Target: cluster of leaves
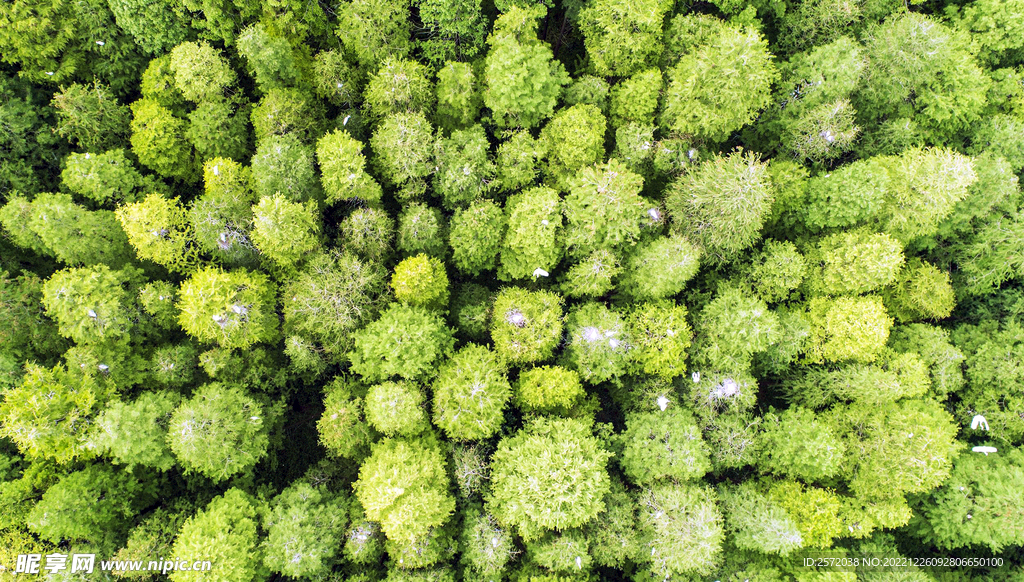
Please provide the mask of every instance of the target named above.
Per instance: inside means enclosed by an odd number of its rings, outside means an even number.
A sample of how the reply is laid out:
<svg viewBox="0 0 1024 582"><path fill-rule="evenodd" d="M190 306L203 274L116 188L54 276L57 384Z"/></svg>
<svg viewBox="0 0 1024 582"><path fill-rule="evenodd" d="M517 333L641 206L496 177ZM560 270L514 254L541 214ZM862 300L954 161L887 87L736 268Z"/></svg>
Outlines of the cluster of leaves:
<svg viewBox="0 0 1024 582"><path fill-rule="evenodd" d="M8 0L0 6L0 539L0 572L13 569L17 553L92 553L121 560L210 560L212 571L173 571L170 580L421 582L609 580L914 580L1016 581L1024 569L1024 214L1019 179L1024 169L1024 0L717 0L686 4L659 0L346 0L338 4L268 1ZM1005 568L842 573L801 568L800 551L1000 557ZM124 570L117 577L163 579L150 572Z"/></svg>

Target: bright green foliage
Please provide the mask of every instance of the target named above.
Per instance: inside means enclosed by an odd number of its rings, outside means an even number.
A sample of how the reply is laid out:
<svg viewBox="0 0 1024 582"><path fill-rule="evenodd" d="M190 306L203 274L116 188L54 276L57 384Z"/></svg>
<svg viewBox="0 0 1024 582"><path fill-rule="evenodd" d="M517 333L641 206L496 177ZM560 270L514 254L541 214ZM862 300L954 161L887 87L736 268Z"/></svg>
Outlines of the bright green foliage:
<svg viewBox="0 0 1024 582"><path fill-rule="evenodd" d="M725 516L725 523L733 542L738 548L785 556L803 546L803 537L795 522L779 504L772 501L750 481L736 486L721 486L718 490Z"/></svg>
<svg viewBox="0 0 1024 582"><path fill-rule="evenodd" d="M453 131L448 138L440 137L436 143L435 152L437 167L433 180L434 193L440 196L444 207L451 210L466 206L477 200L488 191L495 172L494 165L489 158L489 145L483 128L478 124L467 129Z"/></svg>
<svg viewBox="0 0 1024 582"><path fill-rule="evenodd" d="M462 545L462 560L481 576L496 576L501 574L517 552L511 532L507 529L500 526L492 515L483 511L482 507L475 505L467 508L464 513L461 539Z"/></svg>
<svg viewBox="0 0 1024 582"><path fill-rule="evenodd" d="M251 207L257 201L250 187L250 170L235 161L222 158L215 158L206 162L204 169L205 192L194 201L189 211L189 218L196 241L202 250L230 265L255 263L256 251L251 242L249 232L252 215Z"/></svg>
<svg viewBox="0 0 1024 582"><path fill-rule="evenodd" d="M589 571L592 564L587 537L581 529L571 529L558 532L548 532L542 538L526 543L526 559L548 571L563 573L577 573L581 571Z"/></svg>
<svg viewBox="0 0 1024 582"><path fill-rule="evenodd" d="M955 306L955 293L950 281L949 275L936 267L920 259L915 258L910 260L897 278L893 288L882 293L887 307L897 322L903 323L927 319L938 320L948 317Z"/></svg>
<svg viewBox="0 0 1024 582"><path fill-rule="evenodd" d="M471 203L467 209L456 209L451 221L450 242L452 249L452 261L459 271L471 275L477 275L483 271L495 269L502 242L504 238L507 218L499 205L489 199L480 199Z"/></svg>
<svg viewBox="0 0 1024 582"><path fill-rule="evenodd" d="M629 330L618 313L609 309L602 303L588 302L571 311L566 320L566 326L569 336L568 344L562 356L563 365L576 370L585 382L596 384L624 374L629 360L629 348L633 341Z"/></svg>
<svg viewBox="0 0 1024 582"><path fill-rule="evenodd" d="M512 364L519 364L543 361L551 358L562 337L562 299L557 294L542 290L532 291L517 287L508 287L501 290L494 301L491 329L491 337L498 355L505 361Z"/></svg>
<svg viewBox="0 0 1024 582"><path fill-rule="evenodd" d="M373 118L380 119L396 113L429 113L433 108L434 92L428 77L428 69L415 60L386 58L378 70L370 76L364 95L364 105Z"/></svg>
<svg viewBox="0 0 1024 582"><path fill-rule="evenodd" d="M511 397L511 389L503 368L495 354L487 347L475 344L468 344L455 353L451 360L443 366L433 384L433 406L434 424L444 430L449 437L456 440L476 440L490 437L498 430L503 419L504 407Z"/></svg>
<svg viewBox="0 0 1024 582"><path fill-rule="evenodd" d="M396 542L412 542L426 535L434 528L443 525L454 510L454 499L448 491L448 479L445 469L445 460L437 446L424 439L407 441L388 438L373 445L371 455L360 467L359 478L353 486L356 497L364 509L368 519L379 522L387 538Z"/></svg>
<svg viewBox="0 0 1024 582"><path fill-rule="evenodd" d="M220 157L242 160L248 157L250 151L249 120L250 116L248 106L236 108L231 103L222 101L208 101L199 104L188 116L189 126L185 135L193 145L198 159L205 160Z"/></svg>
<svg viewBox="0 0 1024 582"><path fill-rule="evenodd" d="M189 503L175 502L170 509L159 508L149 513L140 521L135 521L126 543L111 559L120 561L137 560L148 562L152 556L170 556L174 540L185 521L190 515L193 504ZM125 570L114 568L115 576L127 578L145 579L153 577L154 573L143 571L130 571L131 565L122 563Z"/></svg>
<svg viewBox="0 0 1024 582"><path fill-rule="evenodd" d="M879 355L875 364L851 364L835 370L813 368L800 380L789 386L790 399L812 408L819 408L838 400L849 400L873 403L893 401L906 397L917 397L929 392L930 380L926 363L915 352L901 353L885 348Z"/></svg>
<svg viewBox="0 0 1024 582"><path fill-rule="evenodd" d="M477 118L482 102L479 84L471 65L467 63L448 61L437 73L436 95L437 105L436 115L438 125L447 131L468 127Z"/></svg>
<svg viewBox="0 0 1024 582"><path fill-rule="evenodd" d="M338 13L338 26L335 31L347 51L354 54L360 66L364 69L375 70L386 57L404 58L412 48L411 34L410 9L411 2L407 0L354 0L340 5Z"/></svg>
<svg viewBox="0 0 1024 582"><path fill-rule="evenodd" d="M878 405L874 404L855 404L831 409L830 420L838 428L846 443L848 455L842 467L853 492L862 497L884 497L907 493L921 493L936 487L948 477L955 447L954 438L958 430L950 415L934 400L906 400Z"/></svg>
<svg viewBox="0 0 1024 582"><path fill-rule="evenodd" d="M72 153L65 160L65 167L61 174L61 180L64 186L73 192L101 205L111 202L135 201L139 194L138 190L143 184L143 178L126 156L123 149L116 149L100 154L83 153L85 154Z"/></svg>
<svg viewBox="0 0 1024 582"><path fill-rule="evenodd" d="M732 261L737 253L753 245L760 237L760 232L773 200L773 193L766 163L761 162L757 155L737 151L724 156L716 156L693 169L676 180L669 186L665 203L671 219L673 231L685 236L702 248L705 260L713 266Z"/></svg>
<svg viewBox="0 0 1024 582"><path fill-rule="evenodd" d="M641 226L640 219L645 209L645 202L639 194L643 185L643 179L629 170L617 160L611 159L605 164L581 168L569 182L569 195L565 198L563 209L567 222L565 233L565 243L570 254L578 258L597 250L619 248L634 242L638 238Z"/></svg>
<svg viewBox="0 0 1024 582"><path fill-rule="evenodd" d="M615 85L611 91L611 99L610 116L613 127L621 127L627 123L654 124L660 92L663 86L663 80L661 71L655 67L634 74Z"/></svg>
<svg viewBox="0 0 1024 582"><path fill-rule="evenodd" d="M730 421L722 421L721 417L734 413L744 412L751 409L756 401L758 386L755 378L746 372L706 372L696 372L691 377L696 382L687 382L685 390L695 412L706 422L721 423L728 433L735 428L730 426ZM721 454L717 449L712 442L712 453Z"/></svg>
<svg viewBox="0 0 1024 582"><path fill-rule="evenodd" d="M170 53L170 66L174 74L175 85L186 99L193 102L198 102L221 99L237 82L236 76L227 61L217 50L206 43L185 42L173 48Z"/></svg>
<svg viewBox="0 0 1024 582"><path fill-rule="evenodd" d="M338 376L325 387L326 395L324 402L324 412L317 424L320 441L331 456L351 459L363 456L375 434L365 418L364 409L364 400L360 393L360 386L342 376ZM365 395L365 388L361 388L362 394Z"/></svg>
<svg viewBox="0 0 1024 582"><path fill-rule="evenodd" d="M237 37L237 48L240 55L244 58L250 72L260 90L266 93L273 89L298 85L304 73L298 56L289 44L288 39L261 22L257 22L243 30Z"/></svg>
<svg viewBox="0 0 1024 582"><path fill-rule="evenodd" d="M968 196L970 186L977 180L973 159L948 149L914 149L903 153L898 158L890 159L889 168L892 184L891 194L882 213L882 225L885 232L904 242L912 240L917 237L931 236L937 233L939 223L951 214L956 204Z"/></svg>
<svg viewBox="0 0 1024 582"><path fill-rule="evenodd" d="M775 303L787 299L792 291L799 287L807 271L807 261L792 242L772 240L765 241L760 251L754 255L747 278L757 294L768 303Z"/></svg>
<svg viewBox="0 0 1024 582"><path fill-rule="evenodd" d="M332 50L319 52L315 57L313 64L314 90L318 97L325 99L337 106L350 107L355 105L362 100L362 95L365 82L365 72L350 61L342 51Z"/></svg>
<svg viewBox="0 0 1024 582"><path fill-rule="evenodd" d="M405 259L396 266L390 284L397 300L407 305L435 310L442 309L447 306L449 297L448 278L443 265L438 259L424 254Z"/></svg>
<svg viewBox="0 0 1024 582"><path fill-rule="evenodd" d="M131 260L132 250L113 212L105 210L91 211L73 203L70 195L41 193L29 204L22 196L14 195L0 214L0 220L18 244L56 258L60 262L74 266L104 264L117 269ZM75 240L75 245L66 244L70 240Z"/></svg>
<svg viewBox="0 0 1024 582"><path fill-rule="evenodd" d="M628 76L656 62L662 52L662 25L666 14L672 7L671 3L660 0L651 0L641 3L632 3L613 0L601 0L586 6L579 14L579 24L591 65L599 76Z"/></svg>
<svg viewBox="0 0 1024 582"><path fill-rule="evenodd" d="M644 124L633 122L629 122L616 128L615 134L615 148L611 157L621 160L631 170L644 176L650 176L653 172L653 161L660 145L654 141L655 126L651 124Z"/></svg>
<svg viewBox="0 0 1024 582"><path fill-rule="evenodd" d="M274 285L261 273L247 271L243 269L228 272L212 267L207 267L195 273L181 285L177 307L181 310L179 323L185 331L201 342L216 342L226 348L246 348L260 342L273 340L278 335L277 316L275 310L276 297Z"/></svg>
<svg viewBox="0 0 1024 582"><path fill-rule="evenodd" d="M335 130L318 139L316 150L317 159L321 172L321 182L329 204L355 199L368 204L378 204L382 197L381 187L366 171L366 160L363 154L363 144L342 130Z"/></svg>
<svg viewBox="0 0 1024 582"><path fill-rule="evenodd" d="M121 104L108 86L96 80L91 85L73 84L54 93L52 103L57 116L56 133L86 151L94 151L123 146L127 141L129 133L130 113L128 106Z"/></svg>
<svg viewBox="0 0 1024 582"><path fill-rule="evenodd" d="M386 183L397 189L395 196L404 203L422 197L426 190L428 177L434 172L434 130L421 111L398 113L387 116L374 131L370 143L374 156L376 170Z"/></svg>
<svg viewBox="0 0 1024 582"><path fill-rule="evenodd" d="M812 323L810 343L806 359L811 363L828 362L838 362L846 360L865 362L873 361L887 340L893 321L888 315L880 298L876 296L859 297L841 297L833 299L815 298L809 302L808 308Z"/></svg>
<svg viewBox="0 0 1024 582"><path fill-rule="evenodd" d="M180 559L190 564L197 559L210 560L211 566L209 571L175 570L171 575L172 582L189 582L208 579L213 582L254 582L269 575L262 563L263 553L259 547L258 514L251 498L239 488L231 488L224 494L215 498L204 508L185 522L174 543L171 559Z"/></svg>
<svg viewBox="0 0 1024 582"><path fill-rule="evenodd" d="M771 482L766 493L770 502L781 507L796 525L803 540L804 547L813 548L827 548L831 546L832 540L843 533L843 525L840 514L843 510L842 501L833 491L805 485L797 481L787 480ZM889 495L879 490L881 495Z"/></svg>
<svg viewBox="0 0 1024 582"><path fill-rule="evenodd" d="M387 436L414 436L430 427L425 408L424 394L419 387L408 381L378 383L370 387L365 398L363 406L367 421L376 429Z"/></svg>
<svg viewBox="0 0 1024 582"><path fill-rule="evenodd" d="M544 155L543 144L533 138L529 132L520 130L515 132L505 141L499 144L497 150L496 163L497 169L496 184L499 189L509 191L528 186L534 183L539 173L539 160Z"/></svg>
<svg viewBox="0 0 1024 582"><path fill-rule="evenodd" d="M269 418L264 415L270 412L239 388L211 382L198 388L191 398L180 405L171 417L168 429L168 440L170 447L187 473L199 473L215 481L222 481L232 476L250 469L267 454Z"/></svg>
<svg viewBox="0 0 1024 582"><path fill-rule="evenodd" d="M131 146L140 163L162 176L186 182L194 181L198 173L198 165L195 160L193 149L186 137L187 127L184 121L174 116L171 111L150 98L144 98L130 105L133 117L131 124Z"/></svg>
<svg viewBox="0 0 1024 582"><path fill-rule="evenodd" d="M539 187L529 189L509 197L505 208L508 215L508 227L502 247L498 278L504 280L537 277L536 270L552 271L559 261L563 252L560 242L562 221L561 202L557 192L549 188Z"/></svg>
<svg viewBox="0 0 1024 582"><path fill-rule="evenodd" d="M353 253L366 260L381 262L389 256L392 251L395 235L395 226L394 221L388 213L378 208L369 207L357 209L344 219L339 226L338 246L344 250Z"/></svg>
<svg viewBox="0 0 1024 582"><path fill-rule="evenodd" d="M938 143L975 122L979 117L990 81L976 64L967 35L923 14L907 12L888 19L884 23L869 29L865 36L866 55L869 61L862 88L857 93L855 103L859 112L875 118L911 117L931 139Z"/></svg>
<svg viewBox="0 0 1024 582"><path fill-rule="evenodd" d="M106 397L105 391L90 374L74 375L61 365L50 369L26 362L24 377L17 386L5 392L4 401L0 406L0 434L12 440L23 454L30 457L47 458L63 464L78 458L92 456L86 445L87 432L92 413L101 406Z"/></svg>
<svg viewBox="0 0 1024 582"><path fill-rule="evenodd" d="M44 285L42 303L50 317L55 320L62 335L80 344L115 342L126 339L132 329L137 313L137 307L130 289L139 273L132 269L112 270L105 266L99 265L94 267L61 270L51 276Z"/></svg>
<svg viewBox="0 0 1024 582"><path fill-rule="evenodd" d="M128 523L127 519L139 509L133 501L142 488L140 482L128 472L118 471L102 465L91 465L82 470L71 473L49 488L26 518L26 525L43 539L56 543L66 540L85 540L106 546L117 539Z"/></svg>
<svg viewBox="0 0 1024 582"><path fill-rule="evenodd" d="M168 428L172 412L180 402L180 395L169 391L145 392L132 402L128 403L117 401L111 402L96 419L88 445L98 454L111 457L117 463L127 465L128 471L137 464L165 471L173 467L175 460L167 444Z"/></svg>
<svg viewBox="0 0 1024 582"><path fill-rule="evenodd" d="M895 327L890 337L890 346L900 352L916 353L927 366L931 382L931 393L940 401L944 400L947 394L958 391L965 383L964 374L961 365L965 359L965 355L951 343L949 334L946 330L926 324L911 324Z"/></svg>
<svg viewBox="0 0 1024 582"><path fill-rule="evenodd" d="M796 160L803 162L807 161L819 163L834 160L850 150L860 134L860 128L854 124L856 112L850 102L844 99L835 101L823 104L808 110L788 127L783 138L783 145Z"/></svg>
<svg viewBox="0 0 1024 582"><path fill-rule="evenodd" d="M522 370L515 386L515 403L526 412L553 413L565 414L586 396L577 371L557 366L541 366Z"/></svg>
<svg viewBox="0 0 1024 582"><path fill-rule="evenodd" d="M417 0L419 15L429 33L429 37L419 42L424 58L436 67L448 61L468 61L479 55L483 47L488 22L486 15L482 12L480 0Z"/></svg>
<svg viewBox="0 0 1024 582"><path fill-rule="evenodd" d="M313 147L303 144L296 135L279 135L260 140L251 161L252 187L258 197L270 197L279 194L294 202L302 202L319 198L320 186L314 167L315 160Z"/></svg>
<svg viewBox="0 0 1024 582"><path fill-rule="evenodd" d="M676 236L660 237L637 247L628 257L625 262L625 268L618 285L619 290L632 297L643 300L666 298L680 293L691 279L697 274L701 252L684 236Z"/></svg>
<svg viewBox="0 0 1024 582"><path fill-rule="evenodd" d="M597 250L586 256L567 271L561 283L561 289L564 294L570 297L598 297L604 295L614 287L613 280L621 271L621 267L614 254L607 250Z"/></svg>
<svg viewBox="0 0 1024 582"><path fill-rule="evenodd" d="M1024 4L1017 0L998 2L990 0L983 0L963 7L957 12L952 5L948 8L951 14L955 14L955 23L957 27L970 33L972 38L980 44L979 61L995 64L1002 62L1019 62L1024 53L1024 44L1021 40L1024 36L1021 20L1024 15Z"/></svg>
<svg viewBox="0 0 1024 582"><path fill-rule="evenodd" d="M669 301L659 301L635 304L629 312L626 321L630 341L631 361L628 369L633 373L640 373L659 376L669 380L686 372L686 351L691 342L692 333L686 318L688 310Z"/></svg>
<svg viewBox="0 0 1024 582"><path fill-rule="evenodd" d="M320 227L319 213L316 203L311 201L304 204L292 201L278 192L272 196L264 196L253 208L253 229L251 235L252 242L261 253L277 264L287 268L296 266L321 245L317 235Z"/></svg>
<svg viewBox="0 0 1024 582"><path fill-rule="evenodd" d="M385 541L384 548L389 557L396 566L395 571L400 568L421 569L432 566L444 561L457 552L458 545L454 523L441 528L437 527L432 528L423 535L411 540L395 540L390 538Z"/></svg>
<svg viewBox="0 0 1024 582"><path fill-rule="evenodd" d="M486 498L488 511L505 527L514 527L527 542L538 538L547 530L579 527L594 519L604 507L602 499L610 489L610 480L604 466L611 454L601 448L599 440L591 435L589 427L578 420L538 418L530 422L517 434L502 440L492 458L491 489Z"/></svg>
<svg viewBox="0 0 1024 582"><path fill-rule="evenodd" d="M592 521L584 527L589 545L589 551L595 564L607 567L622 568L627 560L638 554L639 546L636 529L636 502L618 479L613 479L611 491L605 495L605 509Z"/></svg>
<svg viewBox="0 0 1024 582"><path fill-rule="evenodd" d="M903 267L905 261L901 244L888 234L873 234L857 231L849 231L828 236L820 240L815 250L809 253L808 260L812 265L807 283L808 290L816 294L838 295L867 293L893 283Z"/></svg>
<svg viewBox="0 0 1024 582"><path fill-rule="evenodd" d="M376 315L385 286L385 273L379 265L359 259L351 254L334 252L314 256L297 276L293 277L284 289L282 297L286 333L296 333L320 343L331 358L340 359L353 344L352 332L370 321Z"/></svg>
<svg viewBox="0 0 1024 582"><path fill-rule="evenodd" d="M662 411L627 414L625 431L622 435L623 452L619 461L627 477L634 483L640 486L651 485L661 480L683 481L699 479L711 469L707 446L701 438L700 430L690 413L676 407Z"/></svg>
<svg viewBox="0 0 1024 582"><path fill-rule="evenodd" d="M890 176L884 164L875 159L856 160L833 171L813 177L806 183L807 202L803 217L804 223L817 230L828 228L847 227L862 223L875 216L881 209L887 194L890 181Z"/></svg>
<svg viewBox="0 0 1024 582"><path fill-rule="evenodd" d="M720 292L702 311L698 321L696 350L700 364L716 370L743 370L754 354L765 351L781 338L781 323L779 317L767 307L764 301L735 288L727 288Z"/></svg>
<svg viewBox="0 0 1024 582"><path fill-rule="evenodd" d="M270 90L251 111L251 119L255 137L258 144L273 136L281 136L293 134L304 144L311 143L320 133L324 115L321 104L303 90L292 88L276 88Z"/></svg>
<svg viewBox="0 0 1024 582"><path fill-rule="evenodd" d="M717 505L717 496L713 490L702 485L692 484L659 484L638 493L640 546L638 557L647 563L643 565L655 576L667 578L676 575L695 574L708 575L721 559L724 530L723 516Z"/></svg>
<svg viewBox="0 0 1024 582"><path fill-rule="evenodd" d="M176 85L174 77L174 72L171 66L171 57L169 53L161 56L151 59L142 76L140 83L140 87L143 97L154 100L162 106L167 108L176 114L181 115L186 111L186 103L184 97Z"/></svg>
<svg viewBox="0 0 1024 582"><path fill-rule="evenodd" d="M673 21L669 35L677 37L669 42L669 52L680 59L667 71L668 81L660 125L666 130L713 141L723 141L734 131L753 120L759 111L769 103L770 88L778 75L765 41L756 29L724 23L709 15L678 15Z"/></svg>
<svg viewBox="0 0 1024 582"><path fill-rule="evenodd" d="M537 38L538 30L537 19L545 16L546 8L534 5L528 8L513 6L499 16L487 41L490 48L485 60L483 100L485 106L492 110L496 124L502 128L533 128L552 115L563 87L569 83L569 77L561 63L554 58L551 48Z"/></svg>
<svg viewBox="0 0 1024 582"><path fill-rule="evenodd" d="M765 442L762 464L765 469L779 475L786 476L811 482L834 476L839 472L844 457L845 447L831 426L817 419L813 411L804 408L794 407L784 411L779 415L771 415L767 417L764 436Z"/></svg>
<svg viewBox="0 0 1024 582"><path fill-rule="evenodd" d="M572 180L582 168L599 162L603 156L606 127L605 117L596 106L588 104L579 104L565 109L557 113L541 132L540 141L547 154L547 163L545 167L546 184L561 191L570 190L574 184ZM628 191L633 185L625 179L628 185L624 189Z"/></svg>
<svg viewBox="0 0 1024 582"><path fill-rule="evenodd" d="M1024 479L1024 457L1019 449L1009 449L994 455L981 455L964 452L954 460L951 476L942 486L930 493L920 508L920 512L912 526L926 542L950 550L967 547L984 546L998 553L1008 546L1019 545L1024 538L1024 529L1020 520L1015 518L1024 507L1024 494L1017 485Z"/></svg>
<svg viewBox="0 0 1024 582"><path fill-rule="evenodd" d="M354 334L354 350L349 353L351 369L369 381L380 381L395 375L411 381L431 375L443 358L450 354L454 343L451 330L445 326L440 316L423 308L393 304L376 320Z"/></svg>
<svg viewBox="0 0 1024 582"><path fill-rule="evenodd" d="M295 482L271 501L269 513L263 517L263 528L268 534L261 546L264 564L273 571L294 577L327 574L337 553L348 522L347 500L341 496L302 482Z"/></svg>
<svg viewBox="0 0 1024 582"><path fill-rule="evenodd" d="M168 199L156 194L150 194L144 200L123 206L117 210L116 215L138 257L155 262L171 271L184 272L193 267L197 259L198 250L194 242L189 221L186 213L176 199Z"/></svg>
<svg viewBox="0 0 1024 582"><path fill-rule="evenodd" d="M424 253L439 258L446 258L448 247L448 230L446 222L439 209L427 205L423 203L411 203L405 205L398 218L397 248L403 255L408 256Z"/></svg>
<svg viewBox="0 0 1024 582"><path fill-rule="evenodd" d="M1004 157L1016 172L1024 168L1024 140L1020 137L1024 127L1024 120L1017 116L997 114L986 119L976 130L971 138L972 146L966 151L973 155L987 153L992 157Z"/></svg>

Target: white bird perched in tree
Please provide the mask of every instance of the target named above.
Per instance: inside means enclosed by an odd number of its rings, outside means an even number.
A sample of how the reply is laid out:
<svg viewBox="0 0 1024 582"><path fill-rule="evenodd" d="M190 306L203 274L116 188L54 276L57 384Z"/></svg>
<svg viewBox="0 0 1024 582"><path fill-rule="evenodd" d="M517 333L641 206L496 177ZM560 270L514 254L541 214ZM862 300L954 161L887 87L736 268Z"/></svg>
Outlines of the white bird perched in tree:
<svg viewBox="0 0 1024 582"><path fill-rule="evenodd" d="M985 454L987 457L989 453L994 453L998 451L995 447L987 446L976 446L972 448L972 452L979 452Z"/></svg>
<svg viewBox="0 0 1024 582"><path fill-rule="evenodd" d="M541 268L537 268L533 273L534 278L535 277L548 277L549 273Z"/></svg>
<svg viewBox="0 0 1024 582"><path fill-rule="evenodd" d="M986 431L990 430L989 425L986 420L984 416L980 415L975 415L972 420L971 425L972 430L978 430L980 426L980 428Z"/></svg>

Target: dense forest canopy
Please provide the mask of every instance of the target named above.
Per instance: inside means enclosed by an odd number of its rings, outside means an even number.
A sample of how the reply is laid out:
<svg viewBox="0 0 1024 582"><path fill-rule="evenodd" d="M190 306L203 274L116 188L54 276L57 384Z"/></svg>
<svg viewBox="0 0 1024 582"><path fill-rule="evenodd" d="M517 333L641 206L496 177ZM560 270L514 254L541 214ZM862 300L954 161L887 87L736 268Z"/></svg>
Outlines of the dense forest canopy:
<svg viewBox="0 0 1024 582"><path fill-rule="evenodd" d="M95 573L37 569L51 580L397 582L1024 581L1024 211L1019 178L1024 170L1024 0L336 0L8 0L0 4L0 577L29 570L26 554L96 554ZM991 558L983 567L835 568L802 560L825 551L839 557ZM211 571L131 572L130 560L210 560Z"/></svg>

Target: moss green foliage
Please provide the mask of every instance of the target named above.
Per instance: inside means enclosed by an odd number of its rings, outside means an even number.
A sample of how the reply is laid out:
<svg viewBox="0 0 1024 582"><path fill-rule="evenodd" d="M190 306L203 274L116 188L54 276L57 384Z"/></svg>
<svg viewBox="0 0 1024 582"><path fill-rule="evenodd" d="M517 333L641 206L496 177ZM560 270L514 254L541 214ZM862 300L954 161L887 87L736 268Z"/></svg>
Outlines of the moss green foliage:
<svg viewBox="0 0 1024 582"><path fill-rule="evenodd" d="M452 217L450 227L450 242L452 249L452 261L461 272L471 275L476 275L485 270L494 270L504 237L507 219L500 206L488 199L481 199L473 202L465 209L457 209Z"/></svg>
<svg viewBox="0 0 1024 582"><path fill-rule="evenodd" d="M800 582L907 579L916 582L1007 582L1021 571L1024 413L1024 0L494 0L269 0L8 0L0 6L0 568L24 566L23 554L91 554L117 561L109 576L142 580L364 582ZM848 556L999 557L1003 567L840 571L801 566L807 551ZM127 565L165 559L210 560L211 571L142 572Z"/></svg>
<svg viewBox="0 0 1024 582"><path fill-rule="evenodd" d="M424 308L393 304L376 320L354 334L354 348L349 354L353 370L368 380L382 380L395 375L408 380L416 380L433 374L436 365L449 355L453 346L452 331L446 326L440 316Z"/></svg>
<svg viewBox="0 0 1024 582"><path fill-rule="evenodd" d="M433 422L454 440L477 440L489 437L498 430L502 421L504 408L511 397L511 389L503 367L494 352L484 346L469 344L455 353L447 364L441 368L433 384Z"/></svg>
<svg viewBox="0 0 1024 582"><path fill-rule="evenodd" d="M575 419L552 419L540 418L531 423L521 432L500 442L492 460L491 488L486 507L501 525L515 528L525 540L538 539L546 530L578 527L593 519L603 507L603 496L610 490L610 480L604 466L611 454L603 450L586 425Z"/></svg>

